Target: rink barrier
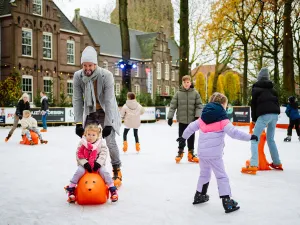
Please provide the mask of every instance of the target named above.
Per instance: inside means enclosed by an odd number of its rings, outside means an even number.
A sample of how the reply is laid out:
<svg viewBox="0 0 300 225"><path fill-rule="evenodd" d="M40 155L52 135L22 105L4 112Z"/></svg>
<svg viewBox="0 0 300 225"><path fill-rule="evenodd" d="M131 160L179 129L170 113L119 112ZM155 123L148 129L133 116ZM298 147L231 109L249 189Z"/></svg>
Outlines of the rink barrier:
<svg viewBox="0 0 300 225"><path fill-rule="evenodd" d="M74 111L72 107L51 107L47 119L47 125L51 126L68 125L66 126L74 125ZM247 106L231 106L226 109L229 120L236 126L249 126L251 117L251 108ZM161 120L166 120L169 111L169 107L157 106L159 107L145 107L145 113L140 117L142 123L154 123ZM2 107L0 110L0 126L12 125L14 121L14 115L17 108L7 107ZM280 111L279 118L277 124L277 128L287 129L289 122L289 118L286 116L285 111L286 107L280 107ZM41 119L40 108L31 108L32 115L38 122L38 124L42 124ZM176 119L173 119L174 123L177 123ZM121 110L121 107L118 108Z"/></svg>

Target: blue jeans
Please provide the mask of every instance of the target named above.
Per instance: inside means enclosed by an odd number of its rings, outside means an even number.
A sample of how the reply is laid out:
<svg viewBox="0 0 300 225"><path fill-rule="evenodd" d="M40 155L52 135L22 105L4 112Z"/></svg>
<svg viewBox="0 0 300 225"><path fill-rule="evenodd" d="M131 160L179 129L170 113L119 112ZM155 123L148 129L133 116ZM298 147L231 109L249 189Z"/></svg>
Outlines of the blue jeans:
<svg viewBox="0 0 300 225"><path fill-rule="evenodd" d="M47 112L43 115L42 116L42 121L43 129L47 130L47 120L48 112Z"/></svg>
<svg viewBox="0 0 300 225"><path fill-rule="evenodd" d="M265 128L266 126L267 128L267 132L266 136L267 142L270 152L271 157L274 165L278 165L282 163L281 162L279 158L278 150L275 142L274 139L276 124L278 120L278 115L276 114L264 114L266 115L259 116L255 124L254 130L253 134L257 136L258 138L258 143L254 140L251 141L251 150L252 156L250 161L250 165L258 167L258 144L260 140L260 136Z"/></svg>

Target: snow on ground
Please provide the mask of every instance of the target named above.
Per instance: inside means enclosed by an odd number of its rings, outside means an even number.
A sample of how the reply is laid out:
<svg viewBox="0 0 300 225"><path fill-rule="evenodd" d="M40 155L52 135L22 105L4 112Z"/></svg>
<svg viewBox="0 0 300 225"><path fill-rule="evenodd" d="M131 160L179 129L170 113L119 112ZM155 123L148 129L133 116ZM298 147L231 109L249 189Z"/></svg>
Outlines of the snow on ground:
<svg viewBox="0 0 300 225"><path fill-rule="evenodd" d="M131 130L128 137L129 145L129 151L125 154L121 152L123 179L123 185L119 191L119 201L113 204L109 202L104 205L90 206L71 205L66 202L67 197L63 189L68 183L76 169L75 150L79 139L74 133L75 127L50 127L48 133L44 134L45 139L49 141L48 145L26 146L19 144L21 129L16 130L10 141L6 144L4 140L10 128L0 128L0 225L41 225L84 224L88 225L99 224L119 225L148 224L162 225L167 224L235 224L242 225L265 224L280 225L284 224L293 225L299 224L300 218L300 167L300 144L295 135L291 143L286 143L282 141L287 131L278 129L275 134L281 158L285 171L261 171L255 176L241 174L240 170L250 155L250 143L233 140L227 137L224 158L227 171L230 179L233 196L239 203L241 207L239 211L225 215L217 190L215 178L213 176L209 189L210 201L201 205L192 205L199 173L199 165L188 163L185 155L181 164L176 164L174 159L177 152L177 145L176 141L179 126L175 123L171 129L165 122L152 124L143 124L140 130L141 154L135 154L133 132ZM119 135L117 139L120 149L122 148L122 139ZM238 129L248 132L248 127L242 127ZM270 161L270 156L266 147L267 157ZM107 167L111 170L109 161Z"/></svg>

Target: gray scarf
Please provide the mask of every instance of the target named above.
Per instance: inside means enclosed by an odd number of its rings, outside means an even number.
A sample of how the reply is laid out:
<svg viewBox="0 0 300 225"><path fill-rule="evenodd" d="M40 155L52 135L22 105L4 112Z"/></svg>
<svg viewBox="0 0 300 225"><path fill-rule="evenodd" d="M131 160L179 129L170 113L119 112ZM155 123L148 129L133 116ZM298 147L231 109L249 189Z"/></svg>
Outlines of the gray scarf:
<svg viewBox="0 0 300 225"><path fill-rule="evenodd" d="M88 76L84 75L84 70L83 73L82 80L85 84L84 99L84 110L86 115L88 115L94 112L96 112L96 98L94 88L94 81L98 79L97 78L100 73L99 69L97 67L91 76Z"/></svg>

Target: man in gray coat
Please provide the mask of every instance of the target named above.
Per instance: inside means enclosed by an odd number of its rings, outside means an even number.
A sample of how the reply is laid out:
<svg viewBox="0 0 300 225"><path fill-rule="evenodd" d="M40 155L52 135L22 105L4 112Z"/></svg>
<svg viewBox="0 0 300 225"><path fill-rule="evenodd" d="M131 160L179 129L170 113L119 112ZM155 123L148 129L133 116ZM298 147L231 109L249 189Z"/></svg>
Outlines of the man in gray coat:
<svg viewBox="0 0 300 225"><path fill-rule="evenodd" d="M122 176L120 168L121 164L119 150L115 138L115 133L119 134L121 124L121 120L114 92L114 79L111 72L98 66L97 53L93 47L87 46L82 53L81 62L83 68L75 73L73 79L73 103L76 127L76 134L80 137L82 137L84 133L84 127L90 124L100 124L103 128L103 138L105 138L109 149L113 171L113 178L115 186L117 187L121 186Z"/></svg>

